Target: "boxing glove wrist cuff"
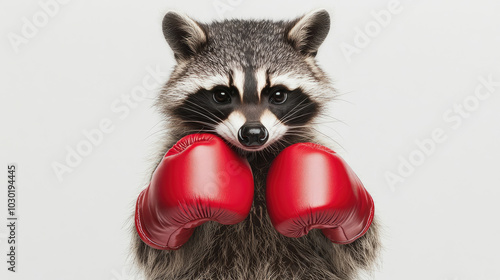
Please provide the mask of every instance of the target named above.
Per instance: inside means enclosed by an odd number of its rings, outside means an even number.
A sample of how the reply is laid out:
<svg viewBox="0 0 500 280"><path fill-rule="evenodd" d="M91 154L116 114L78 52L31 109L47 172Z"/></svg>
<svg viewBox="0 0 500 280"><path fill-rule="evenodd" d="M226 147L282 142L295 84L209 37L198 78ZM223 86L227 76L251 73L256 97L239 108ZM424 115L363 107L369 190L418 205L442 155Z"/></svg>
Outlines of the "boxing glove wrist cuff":
<svg viewBox="0 0 500 280"><path fill-rule="evenodd" d="M141 209L148 206L144 202L146 196L148 192L148 188L140 193L137 200L136 204L135 219L135 224L137 232L142 241L151 247L156 249L169 250L174 250L178 248L171 248L166 245L161 244L168 244L168 239L164 242L155 242L155 238L151 236L146 227L142 218L142 213Z"/></svg>

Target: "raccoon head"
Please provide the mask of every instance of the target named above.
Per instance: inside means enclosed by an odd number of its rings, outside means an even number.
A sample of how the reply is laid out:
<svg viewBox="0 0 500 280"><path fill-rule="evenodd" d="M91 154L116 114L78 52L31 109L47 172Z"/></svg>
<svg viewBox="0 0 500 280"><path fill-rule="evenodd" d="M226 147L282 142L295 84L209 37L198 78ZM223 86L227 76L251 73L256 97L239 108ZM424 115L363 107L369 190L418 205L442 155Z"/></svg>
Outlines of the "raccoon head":
<svg viewBox="0 0 500 280"><path fill-rule="evenodd" d="M172 124L186 133L207 132L218 134L235 147L248 151L258 151L277 145L287 146L287 137L298 136L308 127L327 101L333 97L334 90L325 74L316 64L315 57L330 28L329 14L324 10L316 10L292 21L246 20L228 20L206 24L198 22L184 15L173 12L167 13L163 20L163 33L175 56L177 64L159 98L158 105Z"/></svg>

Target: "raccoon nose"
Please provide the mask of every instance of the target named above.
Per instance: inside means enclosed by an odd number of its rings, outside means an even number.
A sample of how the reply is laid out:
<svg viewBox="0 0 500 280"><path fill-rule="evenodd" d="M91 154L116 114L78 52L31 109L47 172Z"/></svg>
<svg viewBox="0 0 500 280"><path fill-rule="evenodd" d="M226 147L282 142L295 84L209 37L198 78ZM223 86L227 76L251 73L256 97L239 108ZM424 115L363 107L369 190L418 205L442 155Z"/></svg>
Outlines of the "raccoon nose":
<svg viewBox="0 0 500 280"><path fill-rule="evenodd" d="M264 144L268 139L268 132L266 128L262 124L258 123L247 123L242 126L239 130L238 135L238 139L240 143L247 147L254 146L260 146Z"/></svg>

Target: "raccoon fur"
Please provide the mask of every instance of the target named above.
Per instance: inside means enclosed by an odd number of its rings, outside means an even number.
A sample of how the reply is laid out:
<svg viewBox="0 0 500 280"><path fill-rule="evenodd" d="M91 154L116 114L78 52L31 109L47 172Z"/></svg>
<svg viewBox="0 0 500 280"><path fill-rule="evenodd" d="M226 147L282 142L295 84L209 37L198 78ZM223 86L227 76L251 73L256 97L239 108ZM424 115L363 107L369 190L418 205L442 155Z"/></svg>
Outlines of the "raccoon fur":
<svg viewBox="0 0 500 280"><path fill-rule="evenodd" d="M180 13L170 12L163 19L163 31L166 39L174 53L177 64L158 98L156 105L164 118L168 135L155 160L157 165L165 153L176 141L189 134L200 132L218 134L238 152L248 158L254 175L255 187L254 201L249 216L241 223L229 226L211 222L199 226L186 244L174 251L154 249L143 243L132 226L133 244L132 252L137 266L146 279L333 279L337 280L356 279L361 271L370 271L376 262L380 246L378 221L375 219L367 233L353 243L345 245L334 244L317 229L300 238L288 238L279 234L273 227L266 210L265 195L266 174L275 156L288 145L301 142L312 142L321 143L321 133L314 127L318 119L325 115L325 109L335 96L335 91L329 79L316 63L315 58L317 51L329 32L330 20L328 12L324 10L317 10L291 21L249 20L228 20L206 24L198 22ZM266 143L244 143L238 135L239 130L248 123L260 126L267 134Z"/></svg>

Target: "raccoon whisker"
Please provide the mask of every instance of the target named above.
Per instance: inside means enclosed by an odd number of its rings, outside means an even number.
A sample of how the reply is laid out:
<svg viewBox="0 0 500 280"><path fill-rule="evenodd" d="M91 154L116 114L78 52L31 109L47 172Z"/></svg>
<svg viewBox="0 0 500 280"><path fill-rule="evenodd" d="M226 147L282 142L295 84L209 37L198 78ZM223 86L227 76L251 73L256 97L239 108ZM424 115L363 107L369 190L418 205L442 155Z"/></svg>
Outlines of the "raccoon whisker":
<svg viewBox="0 0 500 280"><path fill-rule="evenodd" d="M157 131L156 131L144 138L143 141L147 140L150 137L160 132L165 132L165 130L159 130ZM147 132L149 133L157 126L161 123L165 121L160 121L158 122L150 128Z"/></svg>
<svg viewBox="0 0 500 280"><path fill-rule="evenodd" d="M263 150L255 152L257 153L257 154L265 158L266 158L266 153L263 152L267 150L268 150L269 147L264 148Z"/></svg>
<svg viewBox="0 0 500 280"><path fill-rule="evenodd" d="M273 142L273 145L270 145L265 148L265 150L264 148L262 152L271 153L275 153L278 149L275 146ZM264 153L262 154L266 155Z"/></svg>
<svg viewBox="0 0 500 280"><path fill-rule="evenodd" d="M333 139L333 138L326 134L312 127L310 128L321 134L335 143L335 145L339 146L341 148L345 151L345 148L337 141Z"/></svg>
<svg viewBox="0 0 500 280"><path fill-rule="evenodd" d="M297 143L300 142L311 142L311 138L307 136L311 133L307 131L312 129L311 128L310 126L297 126L295 127L293 126L288 129L283 138L283 140L291 144ZM293 143L290 143L289 139L285 137L287 136L291 136L296 138L294 140L293 138Z"/></svg>
<svg viewBox="0 0 500 280"><path fill-rule="evenodd" d="M291 120L292 120L297 118L301 116L295 117L296 114L305 108L309 105L313 104L311 103L304 106L303 106L298 110L297 111L293 111L293 109L280 119L276 119L272 126L271 125L271 129L275 128L276 126L277 125L281 123L285 124ZM294 107L294 110L297 106L301 105L299 104L303 102L307 99L303 99L298 105Z"/></svg>
<svg viewBox="0 0 500 280"><path fill-rule="evenodd" d="M305 129L309 129L314 130L319 133L323 135L333 141L338 145L340 146L340 144L335 140L331 138L331 137L324 133L311 126L307 126L305 125L303 126L292 126L288 128L288 132L292 132L288 134L292 135L290 134L293 133L300 133L300 135L296 135L294 136L299 136L303 134L303 130ZM330 127L327 127L330 129L337 135L341 138L343 139L342 135L334 129Z"/></svg>
<svg viewBox="0 0 500 280"><path fill-rule="evenodd" d="M349 104L354 105L354 103L350 101L343 99L339 99L334 97L334 101L340 101L345 102Z"/></svg>
<svg viewBox="0 0 500 280"><path fill-rule="evenodd" d="M279 121L283 122L290 114L295 113L295 109L300 106L303 102L307 100L307 98L304 98L295 106L287 113L281 118L280 117Z"/></svg>
<svg viewBox="0 0 500 280"><path fill-rule="evenodd" d="M303 102L307 100L307 98L303 98L301 101L288 112L282 117L279 119L275 120L275 124L274 122L273 127L287 118L290 114L294 112L296 108L302 104Z"/></svg>
<svg viewBox="0 0 500 280"><path fill-rule="evenodd" d="M270 128L271 132L273 130L275 130L276 126L280 124L285 124L285 123L284 119L293 111L289 111L286 115L279 119L276 118ZM307 99L303 99L301 102L301 103L306 100ZM299 105L301 104L298 104L298 105L293 108L295 108Z"/></svg>
<svg viewBox="0 0 500 280"><path fill-rule="evenodd" d="M304 116L310 115L314 113L315 112L306 112L306 113L298 115L294 115L286 120L284 121L283 122L283 123L287 123L294 120Z"/></svg>
<svg viewBox="0 0 500 280"><path fill-rule="evenodd" d="M215 120L207 115L203 113L193 109L189 107L185 107L187 108L183 108L185 109L192 112L204 117L210 120L215 123L217 123L217 120Z"/></svg>
<svg viewBox="0 0 500 280"><path fill-rule="evenodd" d="M327 128L334 132L334 133L343 139L343 136L337 131L332 127L327 125L328 126L324 126ZM322 125L322 123L311 123L317 125L319 124Z"/></svg>
<svg viewBox="0 0 500 280"><path fill-rule="evenodd" d="M324 117L329 118L336 122L339 122L343 124L348 125L348 124L343 121L332 116L325 114L327 113L321 112L320 112L318 116L319 118L323 118Z"/></svg>
<svg viewBox="0 0 500 280"><path fill-rule="evenodd" d="M230 130L228 131L238 131L233 125L231 122L226 122L222 121L220 122Z"/></svg>
<svg viewBox="0 0 500 280"><path fill-rule="evenodd" d="M196 123L208 126L209 127L215 129L215 125L210 123L201 121L193 120L180 120L179 122L186 124L189 123Z"/></svg>
<svg viewBox="0 0 500 280"><path fill-rule="evenodd" d="M207 118L208 119L209 119L215 123L219 121L221 119L212 113L208 111L207 112L213 115L213 116L208 115L203 111L199 110L199 107L195 107L188 105L184 108L189 109L190 109L190 111L194 112ZM214 117L216 118L214 119L213 117ZM204 109L203 107L202 109Z"/></svg>
<svg viewBox="0 0 500 280"><path fill-rule="evenodd" d="M203 126L198 129L195 129L183 130L183 133L189 133L187 134L196 133L204 133L208 132L210 133L214 133L218 132L214 129L216 128L213 124L201 121L193 120L176 120L176 122L184 124L200 124Z"/></svg>
<svg viewBox="0 0 500 280"><path fill-rule="evenodd" d="M290 119L291 118L293 117L301 111L305 109L309 106L313 105L313 103L309 103L309 104L304 105L297 110L293 111L293 114L289 115L288 117L281 120L284 123L288 122Z"/></svg>
<svg viewBox="0 0 500 280"><path fill-rule="evenodd" d="M301 128L310 129L312 128L311 124L315 124L311 122L312 123L308 123L304 125L290 125L290 127L288 129L290 130L298 128L303 129Z"/></svg>
<svg viewBox="0 0 500 280"><path fill-rule="evenodd" d="M319 112L318 116L323 117L329 118L336 121L341 121L341 120L330 115L324 112Z"/></svg>
<svg viewBox="0 0 500 280"><path fill-rule="evenodd" d="M276 144L276 146L280 146L279 145L283 146L283 148L286 148L287 147L284 142L283 140L285 139L282 138L280 139L275 142ZM278 152L279 154L280 149L281 148L277 147L275 147L277 153Z"/></svg>
<svg viewBox="0 0 500 280"><path fill-rule="evenodd" d="M152 128L153 129L161 123L162 123L166 122L162 120L158 122L154 125L148 130L148 133L151 132Z"/></svg>
<svg viewBox="0 0 500 280"><path fill-rule="evenodd" d="M157 131L156 131L150 134L146 137L142 140L144 141L147 140L151 137L159 133L165 133L165 130L159 130Z"/></svg>
<svg viewBox="0 0 500 280"><path fill-rule="evenodd" d="M202 128L198 128L200 129L195 129L183 130L184 133L192 134L207 133L216 133L216 130L212 129Z"/></svg>
<svg viewBox="0 0 500 280"><path fill-rule="evenodd" d="M301 114L288 119L285 121L282 122L285 123L285 124L292 121L300 118L306 116L313 114L313 112L306 112L308 113Z"/></svg>
<svg viewBox="0 0 500 280"><path fill-rule="evenodd" d="M198 130L187 130L184 132L191 134L195 134L203 132L210 132L214 133L217 131L213 130L210 130L200 129Z"/></svg>
<svg viewBox="0 0 500 280"><path fill-rule="evenodd" d="M345 102L350 104L354 104L353 103L344 99L341 99L337 97L342 97L349 94L356 92L354 91L347 91L349 92L345 92L340 94L335 94L333 97L333 101L340 101Z"/></svg>
<svg viewBox="0 0 500 280"><path fill-rule="evenodd" d="M288 141L287 140L282 138L283 139L278 140L276 143L277 145L281 145L284 147L282 148L286 148L288 146L285 144L290 142Z"/></svg>
<svg viewBox="0 0 500 280"><path fill-rule="evenodd" d="M354 91L345 91L347 92L339 93L335 93L334 98L341 96L347 95L356 92Z"/></svg>
<svg viewBox="0 0 500 280"><path fill-rule="evenodd" d="M217 116L200 105L188 100L189 104L192 104L204 110L212 115L219 120L219 122L228 128L228 130L232 131L236 130L232 125L231 123L228 124L232 126L230 128L227 123L228 122L224 122L221 118ZM192 107L188 107L189 110L197 113L201 115L206 117L215 123L213 124L217 123L217 120L215 120L199 111L195 110L192 109ZM212 126L215 130L215 125L210 125L211 128Z"/></svg>
<svg viewBox="0 0 500 280"><path fill-rule="evenodd" d="M312 122L309 124L318 125L329 124L341 122L342 121L335 121L333 120L331 121L316 122Z"/></svg>
<svg viewBox="0 0 500 280"><path fill-rule="evenodd" d="M268 155L270 157L272 157L272 155L268 153L264 153L264 151L269 151L274 154L278 154L280 150L276 147L273 145L269 145L269 146L265 148L265 149L261 151L261 153L263 156L263 157L267 159ZM272 159L273 158L269 159L272 160Z"/></svg>
<svg viewBox="0 0 500 280"><path fill-rule="evenodd" d="M204 111L209 113L220 121L222 121L222 119L204 107L189 100L186 100L186 102L188 102L190 104L197 106L199 108L203 109ZM218 108L217 110L222 113Z"/></svg>
<svg viewBox="0 0 500 280"><path fill-rule="evenodd" d="M285 147L287 147L287 144L290 145L294 144L286 139L286 138L283 137L276 142L284 146Z"/></svg>
<svg viewBox="0 0 500 280"><path fill-rule="evenodd" d="M306 130L311 128L312 127L308 127L302 126L304 127L294 127L288 128L288 134L293 133L299 133L296 135L302 135L302 134L304 131L305 128Z"/></svg>
<svg viewBox="0 0 500 280"><path fill-rule="evenodd" d="M288 133L285 135L290 136L292 136L300 138L302 138L303 135L297 132L298 133L293 132L292 133ZM282 140L288 144L295 144L287 140Z"/></svg>

